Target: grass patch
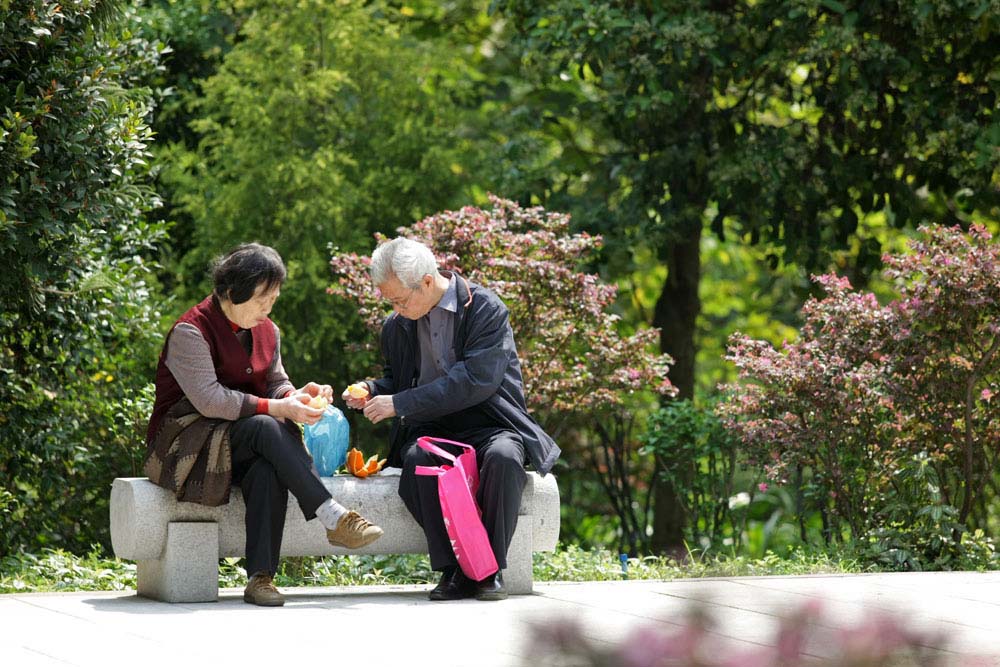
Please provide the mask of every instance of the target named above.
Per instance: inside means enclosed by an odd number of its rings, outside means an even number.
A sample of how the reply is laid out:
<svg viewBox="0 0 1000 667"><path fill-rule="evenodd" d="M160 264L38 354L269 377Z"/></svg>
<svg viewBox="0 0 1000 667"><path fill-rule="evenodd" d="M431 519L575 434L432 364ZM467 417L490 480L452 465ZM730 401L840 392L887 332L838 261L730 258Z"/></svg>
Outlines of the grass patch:
<svg viewBox="0 0 1000 667"><path fill-rule="evenodd" d="M584 550L574 545L562 545L553 553L534 554L534 576L536 581L607 581L624 579L643 580L746 576L791 575L829 573L856 573L870 570L855 560L839 558L828 554L794 551L783 557L770 553L758 559L736 556L700 558L682 564L660 556L628 559L625 575L617 555L607 550ZM136 567L133 563L105 557L96 549L81 557L62 550L49 550L40 555L24 554L6 557L0 563L0 593L71 591L114 591L134 589L136 584ZM285 558L275 582L283 587L413 584L436 583L438 577L430 568L427 555L354 555L320 558ZM246 575L241 558L220 560L220 587L241 587L245 585Z"/></svg>
<svg viewBox="0 0 1000 667"><path fill-rule="evenodd" d="M124 590L135 588L136 568L134 563L104 557L97 549L83 556L75 555L63 550L46 550L42 555L21 554L5 557L0 563L0 593L14 593L27 592Z"/></svg>
<svg viewBox="0 0 1000 667"><path fill-rule="evenodd" d="M616 554L605 550L585 551L574 545L565 545L550 553L534 554L534 574L536 581L602 581L628 579L644 580L747 576L765 576L846 573L858 573L871 570L854 559L840 558L824 553L814 553L803 550L793 551L783 557L768 551L761 559L741 556L714 556L694 557L683 563L664 557L652 556L628 559L624 569Z"/></svg>

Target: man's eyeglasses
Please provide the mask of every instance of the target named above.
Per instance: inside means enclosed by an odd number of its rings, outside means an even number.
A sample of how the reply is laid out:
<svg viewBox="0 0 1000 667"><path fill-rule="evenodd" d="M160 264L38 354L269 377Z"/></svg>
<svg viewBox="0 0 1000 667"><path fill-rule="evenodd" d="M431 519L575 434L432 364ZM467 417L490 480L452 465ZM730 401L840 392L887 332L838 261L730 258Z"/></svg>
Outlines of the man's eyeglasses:
<svg viewBox="0 0 1000 667"><path fill-rule="evenodd" d="M399 310L406 308L409 302L412 298L417 288L410 288L408 296L404 299L386 299L394 309Z"/></svg>

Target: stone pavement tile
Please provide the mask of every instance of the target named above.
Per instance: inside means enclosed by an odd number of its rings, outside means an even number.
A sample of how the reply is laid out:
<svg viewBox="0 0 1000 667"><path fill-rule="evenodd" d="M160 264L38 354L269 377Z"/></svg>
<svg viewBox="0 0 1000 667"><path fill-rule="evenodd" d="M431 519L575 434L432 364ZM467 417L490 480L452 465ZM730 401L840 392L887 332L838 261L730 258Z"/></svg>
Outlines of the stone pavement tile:
<svg viewBox="0 0 1000 667"><path fill-rule="evenodd" d="M738 649L743 644L774 645L778 622L783 617L793 617L807 604L820 604L820 615L816 620L817 634L830 637L809 651L814 655L830 655L837 647L837 633L843 629L865 627L878 613L892 613L910 630L928 633L928 647L945 655L957 653L980 654L984 648L1000 653L1000 640L958 624L970 607L956 605L945 614L907 607L908 600L890 591L880 596L872 596L874 580L845 592L841 579L807 582L803 576L778 581L754 579L641 582L633 594L620 594L631 586L632 582L614 583L614 589L595 594L595 590L609 584L589 584L584 588L545 588L548 594L573 599L578 589L581 599L592 595L602 609L611 609L663 623L678 624L693 605L700 604L715 622L713 634L727 638L730 646ZM840 589L831 595L831 587Z"/></svg>
<svg viewBox="0 0 1000 667"><path fill-rule="evenodd" d="M582 584L543 584L535 587L547 599L558 599L575 606L576 610L571 618L582 625L584 636L595 641L617 644L641 632L651 631L665 635L675 634L683 628L692 609L692 600L686 597L663 595L664 586L670 587L674 582L622 581ZM772 619L765 615L753 614L747 619L745 614L730 620L720 617L721 622L710 632L717 640L721 649L742 654L770 645ZM713 616L719 617L718 610L710 607Z"/></svg>
<svg viewBox="0 0 1000 667"><path fill-rule="evenodd" d="M798 596L821 601L827 616L835 618L840 625L866 622L870 613L881 612L891 614L912 629L945 632L957 650L965 651L975 646L983 646L980 638L993 634L999 639L986 645L990 650L1000 650L1000 580L995 574L965 573L901 573L844 577L835 581L798 578L743 580L748 587L767 591L762 597L781 591L792 597ZM982 593L984 588L998 594L991 599ZM863 608L864 613L852 611L858 607Z"/></svg>
<svg viewBox="0 0 1000 667"><path fill-rule="evenodd" d="M701 585L687 586L683 595L673 594L672 588L676 582L618 582L587 585L578 589L543 586L544 594L579 600L585 611L576 617L593 626L599 621L603 639L618 642L644 628L665 636L678 633L696 606L708 613L712 623L709 633L712 638L712 648L730 655L749 656L775 645L778 620L784 612L772 608L773 604L763 605L762 611L747 610L730 604L726 591L739 588L722 581L710 581L708 586ZM817 656L833 654L832 641L825 641L826 648L822 645L808 647L807 654ZM601 620L607 610L611 610L611 622ZM583 633L593 639L592 631Z"/></svg>
<svg viewBox="0 0 1000 667"><path fill-rule="evenodd" d="M777 618L798 613L803 606L819 604L825 609L837 608L842 619L861 618L864 610L896 611L899 605L881 596L869 586L852 591L844 591L843 587L836 591L815 582L801 582L791 585L770 581L762 584L750 579L672 582L663 595L671 597L703 602L719 607L750 611ZM828 585L841 586L840 582L826 581Z"/></svg>
<svg viewBox="0 0 1000 667"><path fill-rule="evenodd" d="M486 665L519 665L525 630L520 620L520 609L528 599L520 597L489 603L472 600L438 603L427 601L427 586L415 590L373 595L371 588L355 589L293 589L287 592L286 611L310 607L326 609L327 615L322 620L309 615L295 620L295 627L317 629L316 622L329 624L329 636L345 633L358 645L348 649L347 655L368 664L400 664L414 662L414 656L422 656L418 662L445 666ZM311 640L304 639L301 646L306 654ZM338 661L347 657L339 652L335 655ZM346 612L350 614L346 619L342 613L328 612Z"/></svg>
<svg viewBox="0 0 1000 667"><path fill-rule="evenodd" d="M131 593L88 593L0 597L0 621L17 615L19 605L31 611L12 627L22 638L15 648L20 652L51 646L53 634L65 634L67 643L56 647L35 664L102 665L133 664L136 656L153 656L143 664L176 664L182 660L205 665L208 658L252 654L254 663L304 661L327 655L339 661L371 665L408 663L417 654L441 666L530 664L532 628L553 619L578 615L580 604L542 596L516 596L504 601L488 603L471 600L435 604L426 599L427 587L392 589L365 587L358 589L287 588L284 609L258 608L242 603L241 591L221 591L219 603L171 605L142 599ZM637 617L588 605L585 620L588 628L597 629L596 641L617 641L636 626ZM254 638L244 646L220 643L219 636L231 638L234 633L223 628L239 628L239 636ZM8 660L16 644L5 642L0 652L0 665L19 664ZM384 641L391 628L392 642ZM19 632L34 627L38 632Z"/></svg>
<svg viewBox="0 0 1000 667"><path fill-rule="evenodd" d="M73 598L61 597L61 604L50 604L56 600L60 600L60 596L25 596L12 600L3 600L0 607L3 631L0 641L0 665L18 665L14 658L8 659L6 653L17 654L19 659L26 655L33 656L32 664L73 665L86 666L128 664L123 655L149 656L145 664L156 666L175 664L160 652L170 643L153 642L110 624L101 623L89 617L84 604L72 604ZM177 658L200 661L201 657L198 653L181 649L172 652Z"/></svg>
<svg viewBox="0 0 1000 667"><path fill-rule="evenodd" d="M895 615L909 629L944 633L943 646L964 655L1000 654L1000 573L952 572L929 573L889 573L839 577L835 582L818 578L782 578L755 580L747 584L757 587L809 590L811 595L825 600L827 607L834 612L839 608L829 600L862 603L867 611L882 611Z"/></svg>
<svg viewBox="0 0 1000 667"><path fill-rule="evenodd" d="M811 600L823 601L822 634L805 649L812 656L830 655L838 647L838 630L866 623L870 613L892 608L906 614L907 627L945 627L949 636L942 655L991 656L979 664L1000 664L1000 614L984 590L1000 591L1000 572L984 578L968 573L949 578L937 573L918 577L887 575L819 577L775 577L645 582L536 583L536 594L489 603L470 600L436 604L425 599L430 586L403 586L285 589L287 605L277 610L243 604L241 589L222 590L219 603L172 605L138 598L133 592L14 595L0 596L0 667L75 665L101 667L228 663L291 664L322 660L367 666L434 663L437 667L476 665L491 667L536 665L530 640L536 629L575 620L588 640L607 648L648 627L665 634L678 631L693 601L700 600L717 621L712 631L728 653L746 654L774 644L777 619Z"/></svg>
<svg viewBox="0 0 1000 667"><path fill-rule="evenodd" d="M812 577L758 578L737 578L725 580L685 581L671 582L667 595L711 600L747 609L773 609L783 607L794 609L798 605L814 599L826 604L833 602L861 605L868 609L900 613L912 613L916 610L940 612L943 603L961 602L963 610L969 611L968 604L978 602L964 597L952 587L936 590L925 585L914 589L886 583L888 578L896 575L862 576L855 577L820 578ZM982 601L982 610L1000 609L997 602Z"/></svg>
<svg viewBox="0 0 1000 667"><path fill-rule="evenodd" d="M8 646L6 647L0 647L0 664L19 667L53 667L57 665L65 666L72 664L59 660L57 661L50 656L41 654L29 649Z"/></svg>
<svg viewBox="0 0 1000 667"><path fill-rule="evenodd" d="M736 578L732 580L755 588L804 592L822 590L824 596L851 600L861 594L877 598L900 599L916 599L929 596L966 599L997 603L996 593L1000 591L1000 573L935 572L931 573L892 573L849 575L828 575L784 577Z"/></svg>
<svg viewBox="0 0 1000 667"><path fill-rule="evenodd" d="M797 607L792 607L783 596L776 595L769 599L750 598L744 588L724 580L707 580L696 582L636 582L638 594L618 596L619 591L634 582L615 583L607 593L594 596L600 607L607 607L636 616L649 623L657 624L668 633L682 626L690 614L697 609L704 610L713 622L711 635L728 640L728 644L733 650L745 651L755 647L774 646L776 628L780 619L793 613Z"/></svg>

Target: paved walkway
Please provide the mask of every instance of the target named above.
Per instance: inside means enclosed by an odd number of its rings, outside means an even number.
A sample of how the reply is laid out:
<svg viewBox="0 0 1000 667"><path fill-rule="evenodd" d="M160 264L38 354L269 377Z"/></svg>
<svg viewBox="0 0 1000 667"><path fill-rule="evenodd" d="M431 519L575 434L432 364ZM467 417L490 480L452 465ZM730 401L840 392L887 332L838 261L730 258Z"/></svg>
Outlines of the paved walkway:
<svg viewBox="0 0 1000 667"><path fill-rule="evenodd" d="M552 626L570 619L580 624L589 640L606 648L644 627L675 633L687 609L700 600L716 622L711 633L731 651L742 653L774 645L774 627L779 616L799 613L804 603L823 605L818 628L830 635L827 642L812 642L806 652L819 657L833 652L837 629L862 626L875 629L870 615L890 611L909 628L930 633L923 643L953 664L977 657L976 664L1000 664L1000 573L959 572L735 578L644 582L640 581L536 584L535 594L492 603L471 600L435 604L426 599L427 586L285 589L288 599L285 608L267 609L243 604L240 590L223 590L219 603L169 605L139 598L133 593L0 594L0 667L56 666L111 667L119 665L340 665L354 667L538 665L529 640L537 626Z"/></svg>

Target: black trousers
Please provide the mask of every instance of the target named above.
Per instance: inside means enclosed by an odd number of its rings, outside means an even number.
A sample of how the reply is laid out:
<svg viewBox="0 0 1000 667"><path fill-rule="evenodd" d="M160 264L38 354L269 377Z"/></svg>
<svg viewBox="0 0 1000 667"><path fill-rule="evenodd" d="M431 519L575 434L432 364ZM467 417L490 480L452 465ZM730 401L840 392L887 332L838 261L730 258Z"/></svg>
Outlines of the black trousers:
<svg viewBox="0 0 1000 667"><path fill-rule="evenodd" d="M525 469L525 451L520 435L515 432L494 427L485 427L456 432L437 428L408 434L408 442L403 451L403 464L399 488L399 495L426 535L432 569L440 571L458 565L443 520L438 493L437 477L417 476L413 469L418 465L436 466L448 462L416 446L417 435L432 435L473 445L476 449L480 480L477 500L482 511L482 520L500 569L507 568L507 551L516 526L522 492L527 480ZM443 449L456 454L461 451L446 444L436 443Z"/></svg>
<svg viewBox="0 0 1000 667"><path fill-rule="evenodd" d="M245 502L246 568L249 577L261 571L273 575L277 572L289 491L294 495L306 519L315 518L315 510L331 496L321 481L310 457L293 425L282 423L269 415L257 415L235 421L229 431L233 468L233 484L240 486Z"/></svg>

